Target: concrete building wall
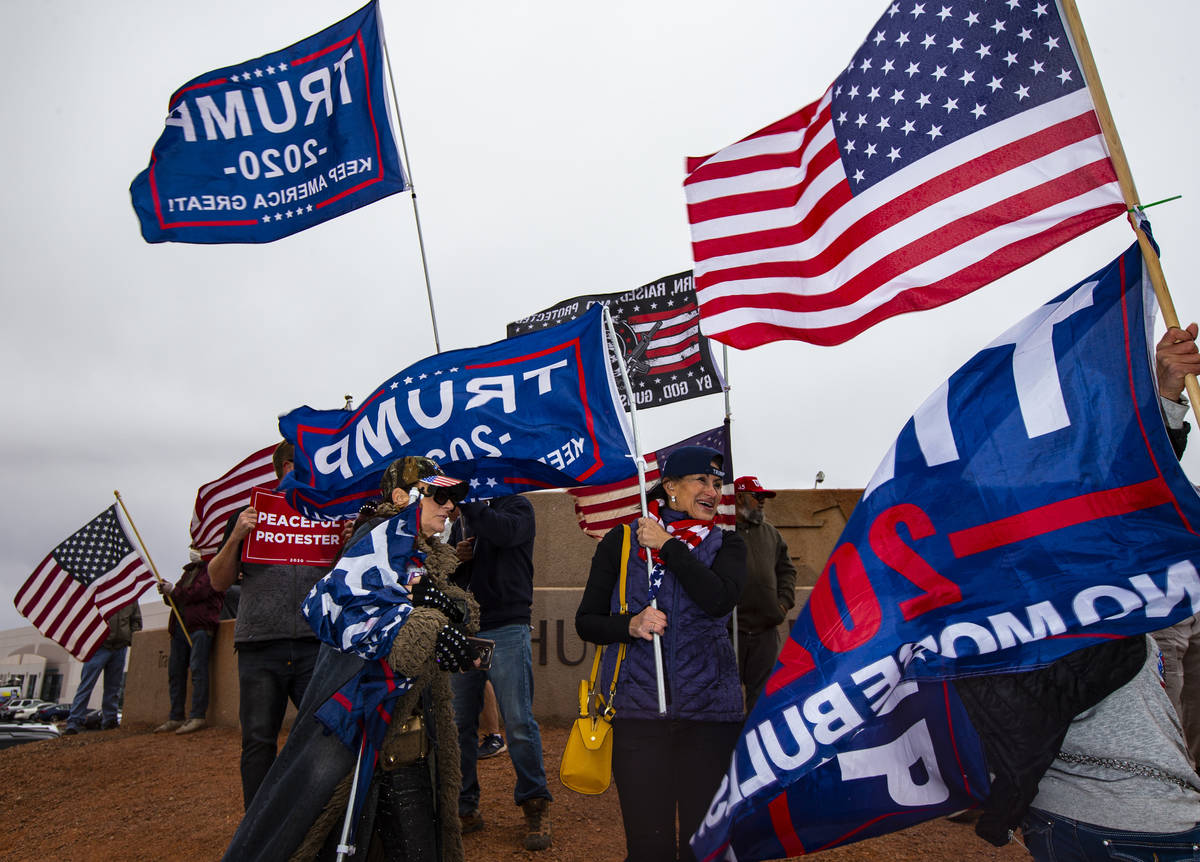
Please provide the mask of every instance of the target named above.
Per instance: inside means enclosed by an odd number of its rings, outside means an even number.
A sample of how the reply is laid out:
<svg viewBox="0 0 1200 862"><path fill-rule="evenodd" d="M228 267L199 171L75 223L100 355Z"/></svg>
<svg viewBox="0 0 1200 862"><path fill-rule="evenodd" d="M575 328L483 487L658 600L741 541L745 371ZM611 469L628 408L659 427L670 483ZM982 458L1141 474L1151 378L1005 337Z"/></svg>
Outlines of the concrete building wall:
<svg viewBox="0 0 1200 862"><path fill-rule="evenodd" d="M535 714L541 719L559 721L572 718L576 714L578 682L590 669L591 649L575 635L574 616L596 544L578 528L570 495L560 491L530 493L537 517L537 538L535 544L535 591L532 621L532 635L535 687ZM805 602L815 580L862 492L852 490L783 491L766 505L767 518L782 531L798 570L797 609ZM146 628L135 635L128 671L124 713L126 721L158 723L166 719L168 711L167 676L169 645L162 603L147 596L143 602ZM214 645L209 717L211 723L236 726L238 708L236 657L232 647L233 622L223 622Z"/></svg>

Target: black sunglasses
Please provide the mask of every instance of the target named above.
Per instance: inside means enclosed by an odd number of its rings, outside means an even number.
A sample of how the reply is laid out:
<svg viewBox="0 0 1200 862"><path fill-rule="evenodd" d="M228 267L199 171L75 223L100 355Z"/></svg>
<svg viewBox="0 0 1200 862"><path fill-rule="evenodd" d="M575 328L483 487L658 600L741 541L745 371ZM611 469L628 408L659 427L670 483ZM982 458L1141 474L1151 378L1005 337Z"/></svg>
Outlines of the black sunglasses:
<svg viewBox="0 0 1200 862"><path fill-rule="evenodd" d="M467 483L463 482L450 487L432 486L426 486L420 490L423 496L432 497L435 503L440 506L450 501L457 505L463 501L468 492Z"/></svg>

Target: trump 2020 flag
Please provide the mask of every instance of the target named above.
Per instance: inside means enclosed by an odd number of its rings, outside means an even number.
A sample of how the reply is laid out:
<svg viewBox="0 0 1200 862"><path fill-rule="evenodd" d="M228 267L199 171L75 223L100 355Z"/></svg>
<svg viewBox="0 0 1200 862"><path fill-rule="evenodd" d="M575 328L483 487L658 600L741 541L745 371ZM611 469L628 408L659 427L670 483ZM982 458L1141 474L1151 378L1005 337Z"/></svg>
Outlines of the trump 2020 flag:
<svg viewBox="0 0 1200 862"><path fill-rule="evenodd" d="M171 94L164 131L153 148L148 168L137 176L129 189L146 242L261 243L280 239L406 189L386 100L381 22L375 1L338 23L287 48L196 77Z"/></svg>
<svg viewBox="0 0 1200 862"><path fill-rule="evenodd" d="M445 352L425 358L383 382L356 411L297 408L279 419L280 432L295 445L294 469L280 484L291 506L312 519L352 515L366 501L378 496L379 478L390 462L404 455L425 455L439 462L451 476L471 483L468 499L482 499L533 490L608 483L634 474L629 431L607 357L599 304L575 321L480 347Z"/></svg>
<svg viewBox="0 0 1200 862"><path fill-rule="evenodd" d="M1137 246L1001 335L954 374L914 413L870 482L795 626L735 751L730 770L693 842L699 859L761 859L799 855L894 830L971 804L987 795L988 782L979 742L948 678L1033 669L1085 646L1163 628L1200 611L1200 499L1177 462L1162 421L1152 368L1151 331L1155 307Z"/></svg>
<svg viewBox="0 0 1200 862"><path fill-rule="evenodd" d="M626 292L573 297L508 325L507 330L509 337L550 327L576 318L597 302L608 306L618 338L617 348L623 356L637 407L643 409L724 391L724 381L713 355L709 340L700 333L700 320L691 272L682 272L664 277Z"/></svg>
<svg viewBox="0 0 1200 862"><path fill-rule="evenodd" d="M788 338L823 345L839 344L892 315L939 306L981 287L1126 210L1096 115L1058 3L1029 1L986 4L891 3L850 62L819 100L709 157L689 160L685 186L703 331L710 337L741 349Z"/></svg>
<svg viewBox="0 0 1200 862"><path fill-rule="evenodd" d="M16 608L41 632L81 661L88 661L108 636L107 618L137 599L154 581L154 577L140 553L134 547L126 521L115 502L57 546L38 566L17 592L14 601Z"/></svg>

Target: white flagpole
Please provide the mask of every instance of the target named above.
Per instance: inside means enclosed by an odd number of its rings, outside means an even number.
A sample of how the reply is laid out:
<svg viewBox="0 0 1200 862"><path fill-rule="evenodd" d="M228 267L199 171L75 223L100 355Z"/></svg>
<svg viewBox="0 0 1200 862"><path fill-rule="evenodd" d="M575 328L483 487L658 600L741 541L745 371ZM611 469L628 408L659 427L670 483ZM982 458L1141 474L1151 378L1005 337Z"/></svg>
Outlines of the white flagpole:
<svg viewBox="0 0 1200 862"><path fill-rule="evenodd" d="M604 304L603 309L603 318L610 350L617 359L622 383L629 409L634 449L634 459L638 474L641 514L643 518L648 516L645 470L646 466L638 433L636 406L628 376L624 358L608 306ZM661 636L655 632L653 639L659 715L665 715L667 711L661 640ZM653 563L648 549L646 555L648 586L653 576ZM657 609L657 600L653 599L650 605Z"/></svg>
<svg viewBox="0 0 1200 862"><path fill-rule="evenodd" d="M432 328L436 352L441 353L439 334L420 217L410 161L405 140L392 69L382 18L382 13L377 5L376 9L379 20L379 33L384 52L396 121L408 187L412 204L422 267L425 281Z"/></svg>
<svg viewBox="0 0 1200 862"><path fill-rule="evenodd" d="M725 419L727 438L732 451L731 405L728 365L728 346L722 343L722 362L723 388L725 411ZM736 662L738 658L739 637L738 632L738 609L736 603L732 612L732 643ZM735 520L736 516L736 487L735 489Z"/></svg>

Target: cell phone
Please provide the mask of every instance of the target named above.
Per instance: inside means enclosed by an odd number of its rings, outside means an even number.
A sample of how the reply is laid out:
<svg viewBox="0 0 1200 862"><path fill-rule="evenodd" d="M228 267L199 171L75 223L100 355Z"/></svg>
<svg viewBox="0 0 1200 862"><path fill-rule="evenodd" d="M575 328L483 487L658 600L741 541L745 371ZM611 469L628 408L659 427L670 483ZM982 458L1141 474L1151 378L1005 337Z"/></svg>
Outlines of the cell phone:
<svg viewBox="0 0 1200 862"><path fill-rule="evenodd" d="M472 636L468 636L467 640L476 647L479 654L479 664L477 668L468 668L471 669L486 670L490 668L495 645L495 640L487 639Z"/></svg>

